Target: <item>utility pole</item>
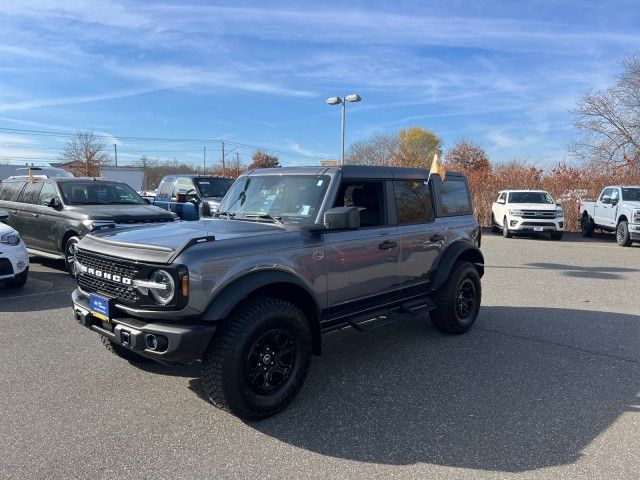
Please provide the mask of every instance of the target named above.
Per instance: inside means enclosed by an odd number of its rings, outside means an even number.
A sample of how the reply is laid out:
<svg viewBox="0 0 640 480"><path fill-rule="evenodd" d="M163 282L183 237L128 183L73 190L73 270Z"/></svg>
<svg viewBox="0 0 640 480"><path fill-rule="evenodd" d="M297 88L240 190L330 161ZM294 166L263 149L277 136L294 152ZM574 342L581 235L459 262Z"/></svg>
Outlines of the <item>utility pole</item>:
<svg viewBox="0 0 640 480"><path fill-rule="evenodd" d="M206 147L207 146L203 147L203 175L207 174L206 173Z"/></svg>
<svg viewBox="0 0 640 480"><path fill-rule="evenodd" d="M222 176L226 175L225 174L226 169L225 166L225 157L224 142L225 141L221 140L222 162Z"/></svg>
<svg viewBox="0 0 640 480"><path fill-rule="evenodd" d="M118 165L118 161L117 148L117 144L114 143L115 162L115 166L117 167Z"/></svg>

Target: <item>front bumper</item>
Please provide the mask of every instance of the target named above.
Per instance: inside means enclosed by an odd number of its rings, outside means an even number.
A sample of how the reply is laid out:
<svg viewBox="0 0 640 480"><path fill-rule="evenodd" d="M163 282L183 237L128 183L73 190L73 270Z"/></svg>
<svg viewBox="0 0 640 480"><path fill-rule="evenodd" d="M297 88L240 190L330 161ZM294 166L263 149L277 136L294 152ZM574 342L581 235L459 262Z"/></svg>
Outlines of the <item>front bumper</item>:
<svg viewBox="0 0 640 480"><path fill-rule="evenodd" d="M5 268L0 268L0 280L6 280L13 279L15 276L24 272L29 268L29 260L26 248L22 242L18 245L10 245L0 244L0 259L6 259L2 262L6 264L7 260L11 267L10 272L7 264Z"/></svg>
<svg viewBox="0 0 640 480"><path fill-rule="evenodd" d="M636 241L640 241L640 224L628 224L628 227L631 239Z"/></svg>
<svg viewBox="0 0 640 480"><path fill-rule="evenodd" d="M216 325L204 323L167 323L151 322L136 318L123 316L111 319L108 323L91 314L86 296L76 289L72 294L74 317L78 323L108 338L113 342L142 356L165 363L178 363L182 364L191 363L202 357L216 329Z"/></svg>
<svg viewBox="0 0 640 480"><path fill-rule="evenodd" d="M544 219L524 218L511 216L507 218L509 224L508 227L510 231L521 232L534 232L538 231L547 232L562 232L564 229L564 218L562 217L551 219Z"/></svg>

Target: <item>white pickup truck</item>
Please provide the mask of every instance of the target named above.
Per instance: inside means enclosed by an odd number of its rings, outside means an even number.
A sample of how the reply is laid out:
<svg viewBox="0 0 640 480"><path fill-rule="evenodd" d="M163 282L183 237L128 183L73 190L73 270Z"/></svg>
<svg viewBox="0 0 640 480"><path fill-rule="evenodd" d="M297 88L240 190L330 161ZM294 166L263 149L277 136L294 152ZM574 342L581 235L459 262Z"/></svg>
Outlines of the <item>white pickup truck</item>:
<svg viewBox="0 0 640 480"><path fill-rule="evenodd" d="M580 218L581 232L584 237L591 237L595 228L607 231L615 231L617 243L621 246L629 246L635 241L640 243L640 186L609 186L604 188L596 201L582 201L580 205Z"/></svg>

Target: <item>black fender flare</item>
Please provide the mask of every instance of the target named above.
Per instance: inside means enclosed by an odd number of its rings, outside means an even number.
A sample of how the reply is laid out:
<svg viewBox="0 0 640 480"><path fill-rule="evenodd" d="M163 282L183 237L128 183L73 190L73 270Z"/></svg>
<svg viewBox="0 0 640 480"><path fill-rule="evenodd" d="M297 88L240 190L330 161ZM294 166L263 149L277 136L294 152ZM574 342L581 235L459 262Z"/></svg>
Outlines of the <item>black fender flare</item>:
<svg viewBox="0 0 640 480"><path fill-rule="evenodd" d="M435 267L432 282L432 290L437 290L445 283L455 263L459 260L466 260L476 265L480 278L484 273L484 256L479 248L465 240L458 240L449 245L440 256Z"/></svg>
<svg viewBox="0 0 640 480"><path fill-rule="evenodd" d="M273 296L287 300L299 307L305 314L309 322L313 340L313 352L319 356L321 339L320 320L318 301L313 293L303 281L292 274L281 270L264 270L246 274L236 279L226 286L212 298L207 308L200 318L204 322L216 322L224 320L241 301L254 295L263 293L267 296Z"/></svg>

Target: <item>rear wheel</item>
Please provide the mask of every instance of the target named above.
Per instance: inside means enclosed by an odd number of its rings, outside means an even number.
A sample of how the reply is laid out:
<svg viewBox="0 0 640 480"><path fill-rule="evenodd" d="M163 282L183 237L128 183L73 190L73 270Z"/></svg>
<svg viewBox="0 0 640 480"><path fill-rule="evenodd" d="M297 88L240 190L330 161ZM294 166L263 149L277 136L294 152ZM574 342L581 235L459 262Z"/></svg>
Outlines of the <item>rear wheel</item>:
<svg viewBox="0 0 640 480"><path fill-rule="evenodd" d="M76 273L75 262L75 258L76 246L80 239L76 236L72 236L66 241L65 246L64 254L65 260L65 265L67 272L71 275L75 277Z"/></svg>
<svg viewBox="0 0 640 480"><path fill-rule="evenodd" d="M618 245L625 247L631 246L632 242L628 227L628 223L625 219L619 222L616 231L616 238Z"/></svg>
<svg viewBox="0 0 640 480"><path fill-rule="evenodd" d="M581 218L581 233L583 237L592 237L594 229L594 225L589 216L587 213L584 213Z"/></svg>
<svg viewBox="0 0 640 480"><path fill-rule="evenodd" d="M269 417L286 407L295 397L304 383L311 361L312 341L310 329L306 318L299 308L284 300L268 297L258 297L246 301L224 322L216 333L207 353L202 360L202 383L207 397L213 404L242 418L253 420Z"/></svg>
<svg viewBox="0 0 640 480"><path fill-rule="evenodd" d="M450 334L459 334L467 332L476 320L480 308L481 298L481 286L480 279L477 269L472 263L465 261L459 261L454 265L447 281L436 294L435 299L437 308L430 313L431 322L440 331Z"/></svg>
<svg viewBox="0 0 640 480"><path fill-rule="evenodd" d="M508 226L508 221L506 215L503 220L502 234L504 238L511 238L512 236Z"/></svg>

